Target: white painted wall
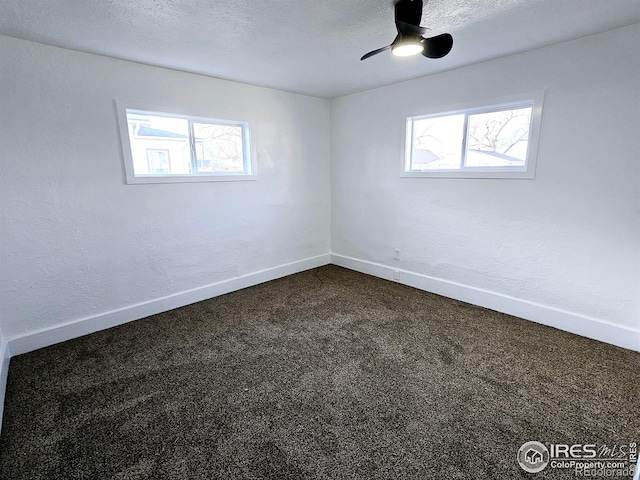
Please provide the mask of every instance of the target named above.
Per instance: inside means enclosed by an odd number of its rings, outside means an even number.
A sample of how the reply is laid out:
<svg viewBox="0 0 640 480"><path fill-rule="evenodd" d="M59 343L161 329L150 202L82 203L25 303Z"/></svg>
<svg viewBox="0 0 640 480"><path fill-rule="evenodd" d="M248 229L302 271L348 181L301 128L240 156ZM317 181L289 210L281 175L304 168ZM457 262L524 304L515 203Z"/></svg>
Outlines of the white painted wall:
<svg viewBox="0 0 640 480"><path fill-rule="evenodd" d="M561 310L638 331L640 327L640 168L638 138L640 119L640 62L636 46L640 44L640 24L626 28L332 100L332 253L405 270ZM399 178L404 135L404 112L457 104L546 88L536 180L504 180ZM401 261L393 260L394 248L401 249ZM629 344L640 348L638 337Z"/></svg>
<svg viewBox="0 0 640 480"><path fill-rule="evenodd" d="M0 311L5 339L32 338L16 345L16 353L124 321L130 314L142 316L157 307L170 308L176 297L193 301L290 271L332 250L338 256L347 256L462 285L571 314L562 318L590 318L637 332L640 327L640 167L637 144L640 65L632 47L640 41L639 25L334 100L319 99L64 50L0 36L0 244ZM534 181L399 178L405 112L542 89L547 89L537 176ZM154 185L125 185L113 99L118 98L190 108L206 116L226 116L250 120L257 149L259 178L257 182ZM402 250L400 262L393 260L394 247ZM438 285L412 277L415 285Z"/></svg>
<svg viewBox="0 0 640 480"><path fill-rule="evenodd" d="M0 259L0 301L4 335L9 339L76 320L163 297L329 252L329 156L330 152L329 101L56 48L0 36L0 212L1 216ZM204 116L249 120L257 150L258 181L147 185L126 185L114 106L115 98L187 108Z"/></svg>

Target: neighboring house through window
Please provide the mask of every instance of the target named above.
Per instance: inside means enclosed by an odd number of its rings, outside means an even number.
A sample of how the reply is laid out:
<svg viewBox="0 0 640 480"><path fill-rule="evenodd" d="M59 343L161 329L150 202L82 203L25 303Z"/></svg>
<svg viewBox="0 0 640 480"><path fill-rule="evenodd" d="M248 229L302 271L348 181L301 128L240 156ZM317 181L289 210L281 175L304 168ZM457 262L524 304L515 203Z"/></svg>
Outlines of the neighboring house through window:
<svg viewBox="0 0 640 480"><path fill-rule="evenodd" d="M170 170L169 150L165 149L152 149L148 148L146 151L147 155L148 169L148 173L153 175L160 174L168 174Z"/></svg>

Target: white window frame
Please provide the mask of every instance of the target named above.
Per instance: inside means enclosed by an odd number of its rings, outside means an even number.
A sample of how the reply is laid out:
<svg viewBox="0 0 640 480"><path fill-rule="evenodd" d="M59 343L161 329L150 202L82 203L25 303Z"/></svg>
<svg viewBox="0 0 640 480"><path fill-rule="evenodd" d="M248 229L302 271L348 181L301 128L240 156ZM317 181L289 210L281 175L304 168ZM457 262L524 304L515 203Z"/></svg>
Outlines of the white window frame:
<svg viewBox="0 0 640 480"><path fill-rule="evenodd" d="M412 178L469 178L535 179L544 97L544 90L530 93L500 97L500 98L453 106L433 108L419 113L411 112L404 112L404 141L401 170L401 177ZM525 166L470 167L464 166L466 151L468 116L471 115L496 111L521 108L532 107L531 119L526 161ZM457 169L425 170L409 170L413 151L412 122L420 119L441 117L460 114L465 114L465 123L463 132L461 168Z"/></svg>
<svg viewBox="0 0 640 480"><path fill-rule="evenodd" d="M158 105L125 100L115 100L126 179L126 184L155 184L178 183L222 182L253 181L257 179L255 157L252 139L248 121L242 121L203 116L182 108ZM191 122L211 123L221 125L233 125L242 127L245 173L198 172L195 168L194 173L186 174L141 174L135 175L131 147L127 117L127 111L136 113L162 116L189 120ZM190 145L192 160L194 157L194 144Z"/></svg>

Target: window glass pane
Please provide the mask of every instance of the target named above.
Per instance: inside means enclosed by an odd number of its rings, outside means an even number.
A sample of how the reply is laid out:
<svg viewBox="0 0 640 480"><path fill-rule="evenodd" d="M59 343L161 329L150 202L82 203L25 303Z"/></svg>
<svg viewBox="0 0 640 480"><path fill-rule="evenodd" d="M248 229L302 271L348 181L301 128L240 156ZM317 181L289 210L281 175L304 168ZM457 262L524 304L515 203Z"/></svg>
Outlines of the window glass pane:
<svg viewBox="0 0 640 480"><path fill-rule="evenodd" d="M469 115L468 122L467 153L466 151L465 167L524 167L526 163L532 107L522 108Z"/></svg>
<svg viewBox="0 0 640 480"><path fill-rule="evenodd" d="M230 125L193 122L193 126L195 141L196 164L198 173L210 172L227 173L245 173L243 147L243 129L241 125Z"/></svg>
<svg viewBox="0 0 640 480"><path fill-rule="evenodd" d="M188 121L184 119L131 112L127 110L127 118L134 171L134 175L176 175L192 173L191 168L191 159L189 143L189 131Z"/></svg>
<svg viewBox="0 0 640 480"><path fill-rule="evenodd" d="M461 164L464 121L464 114L413 120L413 129L412 150L410 170L415 171L424 170L459 169Z"/></svg>

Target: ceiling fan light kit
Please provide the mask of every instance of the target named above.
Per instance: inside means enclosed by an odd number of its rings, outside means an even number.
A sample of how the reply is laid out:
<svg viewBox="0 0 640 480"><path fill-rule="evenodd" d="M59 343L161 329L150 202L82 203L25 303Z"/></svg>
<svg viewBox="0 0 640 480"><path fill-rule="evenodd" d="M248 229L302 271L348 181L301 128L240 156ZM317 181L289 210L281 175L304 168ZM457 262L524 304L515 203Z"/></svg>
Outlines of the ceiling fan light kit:
<svg viewBox="0 0 640 480"><path fill-rule="evenodd" d="M392 44L367 53L360 60L364 60L383 51L390 49L395 56L410 56L420 54L428 58L436 59L444 57L451 51L453 44L453 37L447 33L428 38L421 36L430 29L420 26L423 7L423 0L397 0L394 6L396 28L398 33Z"/></svg>
<svg viewBox="0 0 640 480"><path fill-rule="evenodd" d="M418 54L423 52L425 47L419 40L415 39L410 39L399 42L392 46L392 54L396 56L410 56Z"/></svg>

